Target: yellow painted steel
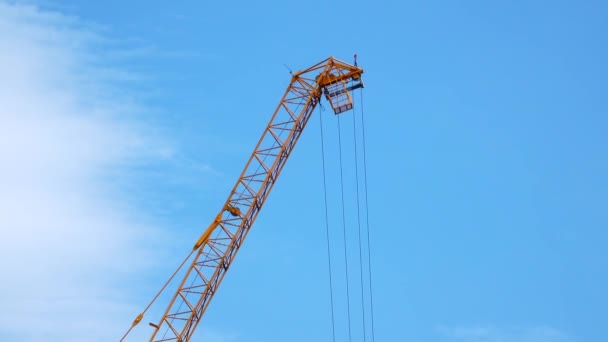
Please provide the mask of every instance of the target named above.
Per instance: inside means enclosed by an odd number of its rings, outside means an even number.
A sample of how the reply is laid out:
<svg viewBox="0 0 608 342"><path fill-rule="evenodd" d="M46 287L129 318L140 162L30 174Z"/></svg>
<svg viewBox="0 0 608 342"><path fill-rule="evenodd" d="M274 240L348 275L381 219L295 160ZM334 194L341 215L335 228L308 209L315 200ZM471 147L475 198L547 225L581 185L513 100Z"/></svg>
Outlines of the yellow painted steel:
<svg viewBox="0 0 608 342"><path fill-rule="evenodd" d="M331 57L306 69L293 73L289 85L237 181L219 213L194 245L195 256L177 290L170 301L158 324L149 324L154 330L149 342L173 341L185 342L190 340L203 315L266 200L285 164L315 108L324 96L336 114L352 109L352 98L349 91L363 86L361 76L363 69ZM134 322L133 326L140 322L144 314L140 314Z"/></svg>

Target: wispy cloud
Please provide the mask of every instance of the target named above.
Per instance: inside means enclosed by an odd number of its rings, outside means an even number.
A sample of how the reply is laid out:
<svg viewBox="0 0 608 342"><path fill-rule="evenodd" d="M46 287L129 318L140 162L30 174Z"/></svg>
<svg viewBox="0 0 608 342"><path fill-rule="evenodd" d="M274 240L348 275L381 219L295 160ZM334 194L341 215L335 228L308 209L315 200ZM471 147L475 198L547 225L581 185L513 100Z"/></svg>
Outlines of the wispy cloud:
<svg viewBox="0 0 608 342"><path fill-rule="evenodd" d="M575 341L565 333L557 329L546 326L520 327L506 327L484 326L472 326L468 327L438 327L436 332L452 341L475 342L567 342Z"/></svg>
<svg viewBox="0 0 608 342"><path fill-rule="evenodd" d="M166 159L167 146L152 129L138 119L142 106L130 95L128 83L138 79L135 75L105 63L99 46L105 39L97 28L56 12L45 11L34 6L0 0L0 129L0 283L0 340L38 341L43 340L82 341L100 341L115 340L137 311L128 300L125 285L156 261L151 249L163 234L161 229L148 223L155 221L141 214L117 188L120 182L109 178L128 178L129 165Z"/></svg>

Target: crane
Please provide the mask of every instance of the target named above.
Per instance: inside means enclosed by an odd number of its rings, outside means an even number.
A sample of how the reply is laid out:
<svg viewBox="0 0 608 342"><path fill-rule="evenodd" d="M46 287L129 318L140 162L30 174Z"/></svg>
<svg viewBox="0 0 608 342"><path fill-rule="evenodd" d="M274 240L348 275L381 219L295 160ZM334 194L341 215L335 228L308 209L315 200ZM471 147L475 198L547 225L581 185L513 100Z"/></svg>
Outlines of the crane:
<svg viewBox="0 0 608 342"><path fill-rule="evenodd" d="M190 341L205 312L270 193L313 112L324 96L336 115L353 109L353 100L350 92L363 86L362 75L363 69L357 67L356 54L354 65L330 57L306 69L291 74L291 81L243 170L217 215L193 246L190 256L184 261L192 259L177 290L173 295L164 313L157 324L149 323L154 329L149 342L171 341L184 342ZM136 317L127 333L143 319L143 312Z"/></svg>

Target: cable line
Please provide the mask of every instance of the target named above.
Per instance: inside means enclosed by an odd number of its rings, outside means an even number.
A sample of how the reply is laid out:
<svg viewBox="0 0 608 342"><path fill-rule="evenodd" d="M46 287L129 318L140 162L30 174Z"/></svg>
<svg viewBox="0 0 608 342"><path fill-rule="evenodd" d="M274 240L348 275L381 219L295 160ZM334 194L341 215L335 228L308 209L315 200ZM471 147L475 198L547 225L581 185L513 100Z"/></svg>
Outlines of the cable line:
<svg viewBox="0 0 608 342"><path fill-rule="evenodd" d="M345 266L346 282L347 305L348 315L348 322L349 342L352 342L351 327L350 302L349 286L348 265L347 249L346 230L345 208L344 193L343 170L342 153L341 134L340 115L338 115L338 134L339 146L340 176L342 211L342 221L343 225L344 245Z"/></svg>
<svg viewBox="0 0 608 342"><path fill-rule="evenodd" d="M366 328L365 309L364 292L363 269L362 244L361 243L361 233L359 189L358 163L357 142L356 119L356 113L354 103L354 95L353 97L353 132L354 144L355 166L356 191L357 213L358 238L359 256L360 275L361 295L362 314L363 328L363 341L366 342Z"/></svg>
<svg viewBox="0 0 608 342"><path fill-rule="evenodd" d="M145 308L136 318L133 322L131 327L127 331L120 340L122 342L128 335L135 326L143 319L144 315L152 305L156 301L160 295L169 284L175 276L181 269L184 265L190 258L194 252L193 249L186 257L182 262L177 269L169 278L153 298L149 304Z"/></svg>
<svg viewBox="0 0 608 342"><path fill-rule="evenodd" d="M372 342L375 342L374 317L373 300L372 272L371 261L371 253L370 232L369 219L368 196L367 166L366 155L366 150L365 127L364 116L363 93L363 88L360 92L361 114L362 137L363 139L363 153L364 175L364 184L365 202L366 222L367 238L368 260L369 288L370 299L371 317Z"/></svg>
<svg viewBox="0 0 608 342"><path fill-rule="evenodd" d="M328 210L327 191L326 178L325 157L324 144L323 125L321 111L321 107L319 111L321 138L322 167L323 173L323 180L324 198L325 208L326 238L327 246L328 266L329 276L330 296L331 308L332 330L332 341L335 342L335 327L334 308L333 291L332 274L331 263L330 242L329 231Z"/></svg>

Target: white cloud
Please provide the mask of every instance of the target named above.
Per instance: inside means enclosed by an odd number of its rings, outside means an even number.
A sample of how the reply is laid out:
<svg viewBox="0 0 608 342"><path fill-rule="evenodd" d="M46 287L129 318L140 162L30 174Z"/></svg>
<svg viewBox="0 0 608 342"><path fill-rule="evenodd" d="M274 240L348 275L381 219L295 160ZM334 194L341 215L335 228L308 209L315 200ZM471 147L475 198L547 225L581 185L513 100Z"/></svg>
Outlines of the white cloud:
<svg viewBox="0 0 608 342"><path fill-rule="evenodd" d="M440 327L436 330L442 335L453 341L472 342L569 342L574 340L565 333L554 328L545 326L523 327L514 327L502 328L491 326L473 326L471 327Z"/></svg>
<svg viewBox="0 0 608 342"><path fill-rule="evenodd" d="M0 284L0 340L39 341L98 341L117 340L123 328L127 328L138 308L126 299L125 286L154 262L152 247L162 233L161 229L142 223L154 220L141 215L117 189L109 176L125 181L129 174L129 165L166 158L170 147L164 146L149 127L135 119L140 108L129 96L128 82L136 80L137 76L105 64L97 46L106 40L99 29L71 17L18 3L0 1L0 273L2 277Z"/></svg>

